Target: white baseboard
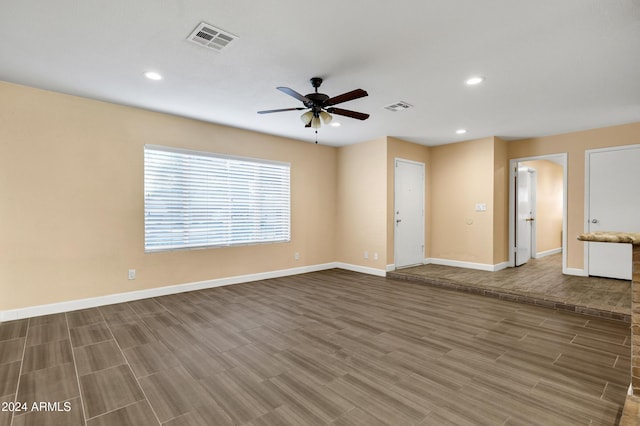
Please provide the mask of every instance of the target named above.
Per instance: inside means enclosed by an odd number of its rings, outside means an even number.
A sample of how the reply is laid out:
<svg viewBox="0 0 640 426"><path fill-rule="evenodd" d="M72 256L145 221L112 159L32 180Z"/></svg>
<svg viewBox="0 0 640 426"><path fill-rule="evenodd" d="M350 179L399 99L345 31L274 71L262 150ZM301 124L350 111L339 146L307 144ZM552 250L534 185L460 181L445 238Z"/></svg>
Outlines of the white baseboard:
<svg viewBox="0 0 640 426"><path fill-rule="evenodd" d="M494 265L493 266L493 272L505 269L509 267L510 267L510 263L507 261Z"/></svg>
<svg viewBox="0 0 640 426"><path fill-rule="evenodd" d="M61 302L15 309L0 311L0 322L8 321L77 310L161 296L222 286L288 276L337 268L379 276L385 276L387 271L337 262L330 263L322 264L237 276L190 283L167 286L102 296Z"/></svg>
<svg viewBox="0 0 640 426"><path fill-rule="evenodd" d="M351 271L372 275L384 277L386 276L386 270L356 265L339 262L336 262L335 267Z"/></svg>
<svg viewBox="0 0 640 426"><path fill-rule="evenodd" d="M395 264L388 264L390 265L386 265L386 270L387 272L394 271L396 269Z"/></svg>
<svg viewBox="0 0 640 426"><path fill-rule="evenodd" d="M559 248L548 250L541 252L536 253L536 258L540 258L551 255L557 254L562 252L562 248L560 246Z"/></svg>
<svg viewBox="0 0 640 426"><path fill-rule="evenodd" d="M569 275L576 276L587 277L588 275L584 269L570 268L566 268L566 271L563 272L564 274Z"/></svg>
<svg viewBox="0 0 640 426"><path fill-rule="evenodd" d="M445 259L434 258L425 259L425 264L431 264L463 268L480 270L492 272L498 271L506 268L509 266L509 262L503 262L495 265L453 260Z"/></svg>

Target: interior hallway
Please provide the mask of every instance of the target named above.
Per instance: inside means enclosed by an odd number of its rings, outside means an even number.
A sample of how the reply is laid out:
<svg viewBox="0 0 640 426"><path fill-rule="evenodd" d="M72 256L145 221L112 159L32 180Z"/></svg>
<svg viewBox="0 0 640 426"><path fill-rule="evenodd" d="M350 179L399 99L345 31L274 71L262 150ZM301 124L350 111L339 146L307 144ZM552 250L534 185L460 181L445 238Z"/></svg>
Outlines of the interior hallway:
<svg viewBox="0 0 640 426"><path fill-rule="evenodd" d="M417 281L432 285L509 300L602 317L630 322L631 308L631 281L591 277L582 277L563 275L561 253L537 259L532 259L527 263L519 267L492 272L430 264L407 268L387 273L389 278Z"/></svg>

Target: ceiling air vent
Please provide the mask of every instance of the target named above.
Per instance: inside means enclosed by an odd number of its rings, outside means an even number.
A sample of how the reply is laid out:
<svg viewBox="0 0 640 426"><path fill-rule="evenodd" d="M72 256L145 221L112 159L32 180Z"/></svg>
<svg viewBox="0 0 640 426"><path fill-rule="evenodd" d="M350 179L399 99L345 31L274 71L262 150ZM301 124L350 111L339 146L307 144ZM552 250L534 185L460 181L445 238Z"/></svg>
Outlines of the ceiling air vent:
<svg viewBox="0 0 640 426"><path fill-rule="evenodd" d="M412 107L413 106L403 101L400 101L393 104L383 107L386 109L395 112L401 110L407 109Z"/></svg>
<svg viewBox="0 0 640 426"><path fill-rule="evenodd" d="M188 37L187 40L202 46L218 52L222 51L225 48L233 41L238 38L238 37L215 27L202 21Z"/></svg>

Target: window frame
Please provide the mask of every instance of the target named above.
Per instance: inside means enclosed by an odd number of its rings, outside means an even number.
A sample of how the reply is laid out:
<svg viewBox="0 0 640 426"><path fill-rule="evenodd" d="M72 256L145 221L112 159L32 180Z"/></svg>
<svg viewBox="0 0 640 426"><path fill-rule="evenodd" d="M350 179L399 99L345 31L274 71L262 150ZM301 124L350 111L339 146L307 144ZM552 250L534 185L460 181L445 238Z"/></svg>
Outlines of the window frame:
<svg viewBox="0 0 640 426"><path fill-rule="evenodd" d="M291 242L291 164L286 162L156 145L145 144L143 160L144 206L144 249L146 253L284 243ZM161 240L171 241L169 237L157 237L164 232L158 229L165 225L178 225L173 242L162 244ZM220 183L212 182L225 175L228 191L221 196L213 196ZM167 171L158 166L159 158L165 154L169 165L177 167ZM164 216L152 213L154 209L175 210L176 205L180 207L181 213L168 213ZM202 223L212 223L221 217L227 220L226 225L212 225L208 227ZM166 189L165 197L151 197L152 192L160 193L160 188ZM242 180L248 175L237 171L254 171L254 179ZM188 243L190 233L200 236L197 243ZM271 222L264 220L266 210L272 215ZM239 217L238 212L244 212L244 220L234 219L234 214ZM203 208L202 193L210 194ZM227 228L222 238L214 232ZM215 168L226 166L226 175ZM207 169L202 169L202 164L216 165ZM279 186L265 186L274 183L269 179L275 179ZM241 197L243 202L234 204L233 195L237 201ZM232 192L240 186L245 192ZM180 167L180 162L189 163L188 167ZM272 226L271 236L265 229ZM167 189L163 185L172 185L174 189ZM196 213L193 204L200 205ZM175 180L167 180L173 173ZM178 191L175 187L183 187L184 191ZM245 235L251 235L250 240L241 236ZM276 191L276 196L270 197L272 191ZM207 184L196 188L196 184ZM262 195L260 189L268 191ZM227 201L219 201L226 196ZM238 233L238 228L246 233ZM254 191L257 196L249 195ZM164 184L157 184L164 179ZM193 179L194 174L200 176ZM210 235L203 238L202 234ZM171 159L171 154L177 155ZM230 169L236 170L230 174ZM183 220L177 221L177 216Z"/></svg>

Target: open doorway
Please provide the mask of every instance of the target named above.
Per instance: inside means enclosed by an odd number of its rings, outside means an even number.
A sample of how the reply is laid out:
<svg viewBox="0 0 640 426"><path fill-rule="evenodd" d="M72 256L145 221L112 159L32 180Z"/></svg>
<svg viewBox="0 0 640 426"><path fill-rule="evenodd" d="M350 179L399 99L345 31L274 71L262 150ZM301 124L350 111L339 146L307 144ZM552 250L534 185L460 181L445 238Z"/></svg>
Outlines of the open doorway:
<svg viewBox="0 0 640 426"><path fill-rule="evenodd" d="M562 256L562 272L566 274L566 245L567 179L566 154L549 155L514 159L510 161L509 220L509 266L518 266L526 264L529 260L554 255Z"/></svg>
<svg viewBox="0 0 640 426"><path fill-rule="evenodd" d="M518 164L515 183L516 187L515 194L515 266L520 266L526 263L532 258L537 258L537 199L537 171L538 161L545 161L546 160L537 160L537 161L523 162ZM557 247L560 247L560 242L558 241Z"/></svg>

